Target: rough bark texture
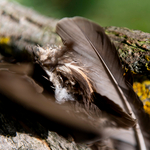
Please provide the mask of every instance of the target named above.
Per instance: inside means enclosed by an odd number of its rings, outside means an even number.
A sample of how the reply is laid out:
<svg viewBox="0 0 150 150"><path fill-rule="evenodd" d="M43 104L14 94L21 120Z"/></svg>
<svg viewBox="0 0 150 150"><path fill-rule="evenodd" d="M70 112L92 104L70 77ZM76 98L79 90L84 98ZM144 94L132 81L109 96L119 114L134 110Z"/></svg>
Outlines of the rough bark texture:
<svg viewBox="0 0 150 150"><path fill-rule="evenodd" d="M26 49L29 49L29 46L39 45L44 46L52 44L56 45L61 44L60 38L55 34L55 26L58 20L56 19L49 18L38 14L30 9L17 4L8 2L4 0L0 1L0 48L4 48L7 53L13 53L13 55L18 55L23 57L24 55L23 51L25 52ZM126 28L114 27L110 27L105 27L106 32L115 44L116 46L123 64L128 64L133 73L138 74L145 74L149 73L150 67L150 40L150 33L145 33L141 31L135 30L131 30ZM21 52L21 55L17 52Z"/></svg>
<svg viewBox="0 0 150 150"><path fill-rule="evenodd" d="M11 3L5 0L1 0L0 3L0 52L4 55L10 57L12 56L17 59L27 61L31 58L27 53L33 46L38 45L45 46L48 44L54 44L56 45L61 44L61 40L55 33L55 26L57 22L57 19L48 18L39 14L28 8L22 6L16 3ZM49 131L42 125L31 118L23 118L23 114L18 118L14 117L14 114L10 113L13 111L16 111L11 104L6 104L0 100L0 149L37 149L44 150L53 149L51 150L60 149L66 149L72 150L81 149L86 150L91 149L86 146L87 145L77 144L72 140L63 138L56 133ZM135 30L131 30L126 28L112 27L105 27L106 33L107 33L116 46L123 64L127 69L128 65L134 74L141 75L145 75L149 74L150 68L150 34Z"/></svg>
<svg viewBox="0 0 150 150"><path fill-rule="evenodd" d="M105 28L106 32L115 44L119 53L121 59L123 64L125 64L129 65L130 68L133 73L136 74L148 75L150 70L150 35L149 33L145 33L141 31L135 30L131 30L126 28L112 27L107 27Z"/></svg>

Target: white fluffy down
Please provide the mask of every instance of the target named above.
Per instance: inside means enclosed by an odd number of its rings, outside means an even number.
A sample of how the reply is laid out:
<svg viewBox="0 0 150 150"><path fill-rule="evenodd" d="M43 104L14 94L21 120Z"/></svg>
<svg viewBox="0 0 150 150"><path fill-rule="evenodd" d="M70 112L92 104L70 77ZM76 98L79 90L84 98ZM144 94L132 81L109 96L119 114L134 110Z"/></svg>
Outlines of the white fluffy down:
<svg viewBox="0 0 150 150"><path fill-rule="evenodd" d="M69 101L74 101L74 99L71 94L68 93L66 89L67 88L63 88L57 87L55 89L55 94L56 102L60 104L64 103L66 101L71 100Z"/></svg>
<svg viewBox="0 0 150 150"><path fill-rule="evenodd" d="M73 101L75 100L71 94L67 92L67 89L62 87L56 74L52 72L51 72L48 70L46 70L47 73L50 77L50 81L54 84L55 90L55 98L57 103L61 104L65 102L66 101L70 101L68 100Z"/></svg>

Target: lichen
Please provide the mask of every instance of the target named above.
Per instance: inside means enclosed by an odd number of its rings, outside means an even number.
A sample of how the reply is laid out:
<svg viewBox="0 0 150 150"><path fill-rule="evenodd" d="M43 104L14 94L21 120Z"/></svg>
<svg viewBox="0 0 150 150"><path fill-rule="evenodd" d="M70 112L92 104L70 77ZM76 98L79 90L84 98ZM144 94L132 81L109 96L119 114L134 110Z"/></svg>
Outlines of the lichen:
<svg viewBox="0 0 150 150"><path fill-rule="evenodd" d="M150 56L149 55L145 55L145 59L148 61L150 61Z"/></svg>
<svg viewBox="0 0 150 150"><path fill-rule="evenodd" d="M0 44L8 44L10 41L10 37L0 37Z"/></svg>
<svg viewBox="0 0 150 150"><path fill-rule="evenodd" d="M149 115L150 113L150 102L148 101L146 101L144 105L144 109Z"/></svg>
<svg viewBox="0 0 150 150"><path fill-rule="evenodd" d="M134 90L137 94L143 103L144 105L144 109L150 116L150 81L148 80L143 81L142 83L138 82L134 82L133 87Z"/></svg>
<svg viewBox="0 0 150 150"><path fill-rule="evenodd" d="M145 66L148 71L150 71L150 68L149 63L146 63Z"/></svg>
<svg viewBox="0 0 150 150"><path fill-rule="evenodd" d="M145 32L131 30L124 28L114 27L110 26L112 27L106 27L104 28L106 33L107 33L111 40L115 45L119 53L120 58L123 65L128 65L133 74L143 75L150 76L149 74L150 70L150 39L149 34L143 33ZM141 34L141 36L138 35Z"/></svg>

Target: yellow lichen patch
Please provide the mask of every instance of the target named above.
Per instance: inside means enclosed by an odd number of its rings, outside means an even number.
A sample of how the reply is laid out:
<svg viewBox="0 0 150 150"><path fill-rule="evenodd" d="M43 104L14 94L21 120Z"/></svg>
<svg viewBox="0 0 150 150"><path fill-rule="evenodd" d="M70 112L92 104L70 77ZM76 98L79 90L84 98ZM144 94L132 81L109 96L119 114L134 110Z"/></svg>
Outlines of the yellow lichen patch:
<svg viewBox="0 0 150 150"><path fill-rule="evenodd" d="M141 100L142 101L143 101L145 111L149 114L150 114L150 100L149 102L150 98L150 81L148 80L145 81L141 83L139 82L134 82L133 87L134 90L137 94Z"/></svg>
<svg viewBox="0 0 150 150"><path fill-rule="evenodd" d="M129 70L129 69L125 67L124 69L125 71L123 75L124 77L126 74Z"/></svg>
<svg viewBox="0 0 150 150"><path fill-rule="evenodd" d="M141 83L144 84L146 86L150 86L150 80L146 80L143 82Z"/></svg>
<svg viewBox="0 0 150 150"><path fill-rule="evenodd" d="M128 72L129 70L129 69L125 67L125 72Z"/></svg>
<svg viewBox="0 0 150 150"><path fill-rule="evenodd" d="M137 82L136 81L133 85L133 88L134 90L143 102L145 100L149 98L150 98L150 91L148 87L150 87L150 81L147 80L141 83Z"/></svg>
<svg viewBox="0 0 150 150"><path fill-rule="evenodd" d="M142 84L137 82L136 82L133 84L133 88L135 92L136 92L139 97L141 97L143 92L142 89Z"/></svg>
<svg viewBox="0 0 150 150"><path fill-rule="evenodd" d="M150 102L148 101L146 101L144 105L144 109L149 115L150 113Z"/></svg>
<svg viewBox="0 0 150 150"><path fill-rule="evenodd" d="M147 70L150 71L150 68L149 63L146 63L145 65Z"/></svg>
<svg viewBox="0 0 150 150"><path fill-rule="evenodd" d="M138 74L132 70L130 71L134 74Z"/></svg>
<svg viewBox="0 0 150 150"><path fill-rule="evenodd" d="M149 55L145 55L145 59L148 61L150 61L150 56Z"/></svg>
<svg viewBox="0 0 150 150"><path fill-rule="evenodd" d="M8 44L10 41L10 37L0 37L0 44Z"/></svg>

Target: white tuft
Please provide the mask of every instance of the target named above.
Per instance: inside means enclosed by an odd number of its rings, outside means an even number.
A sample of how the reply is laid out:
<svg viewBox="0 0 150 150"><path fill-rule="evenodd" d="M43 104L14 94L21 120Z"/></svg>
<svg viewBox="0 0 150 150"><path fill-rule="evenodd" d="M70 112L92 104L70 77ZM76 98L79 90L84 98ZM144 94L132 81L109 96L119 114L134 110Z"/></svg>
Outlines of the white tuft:
<svg viewBox="0 0 150 150"><path fill-rule="evenodd" d="M66 89L67 88L62 88L56 87L55 90L55 94L56 102L60 104L64 103L66 101L74 101L74 99L71 94L68 93Z"/></svg>
<svg viewBox="0 0 150 150"><path fill-rule="evenodd" d="M50 81L54 84L55 90L55 94L56 102L60 104L64 103L66 101L74 101L75 100L72 95L73 94L68 93L66 88L63 88L60 83L58 77L54 72L49 72L51 71L46 70L47 73L50 77Z"/></svg>

